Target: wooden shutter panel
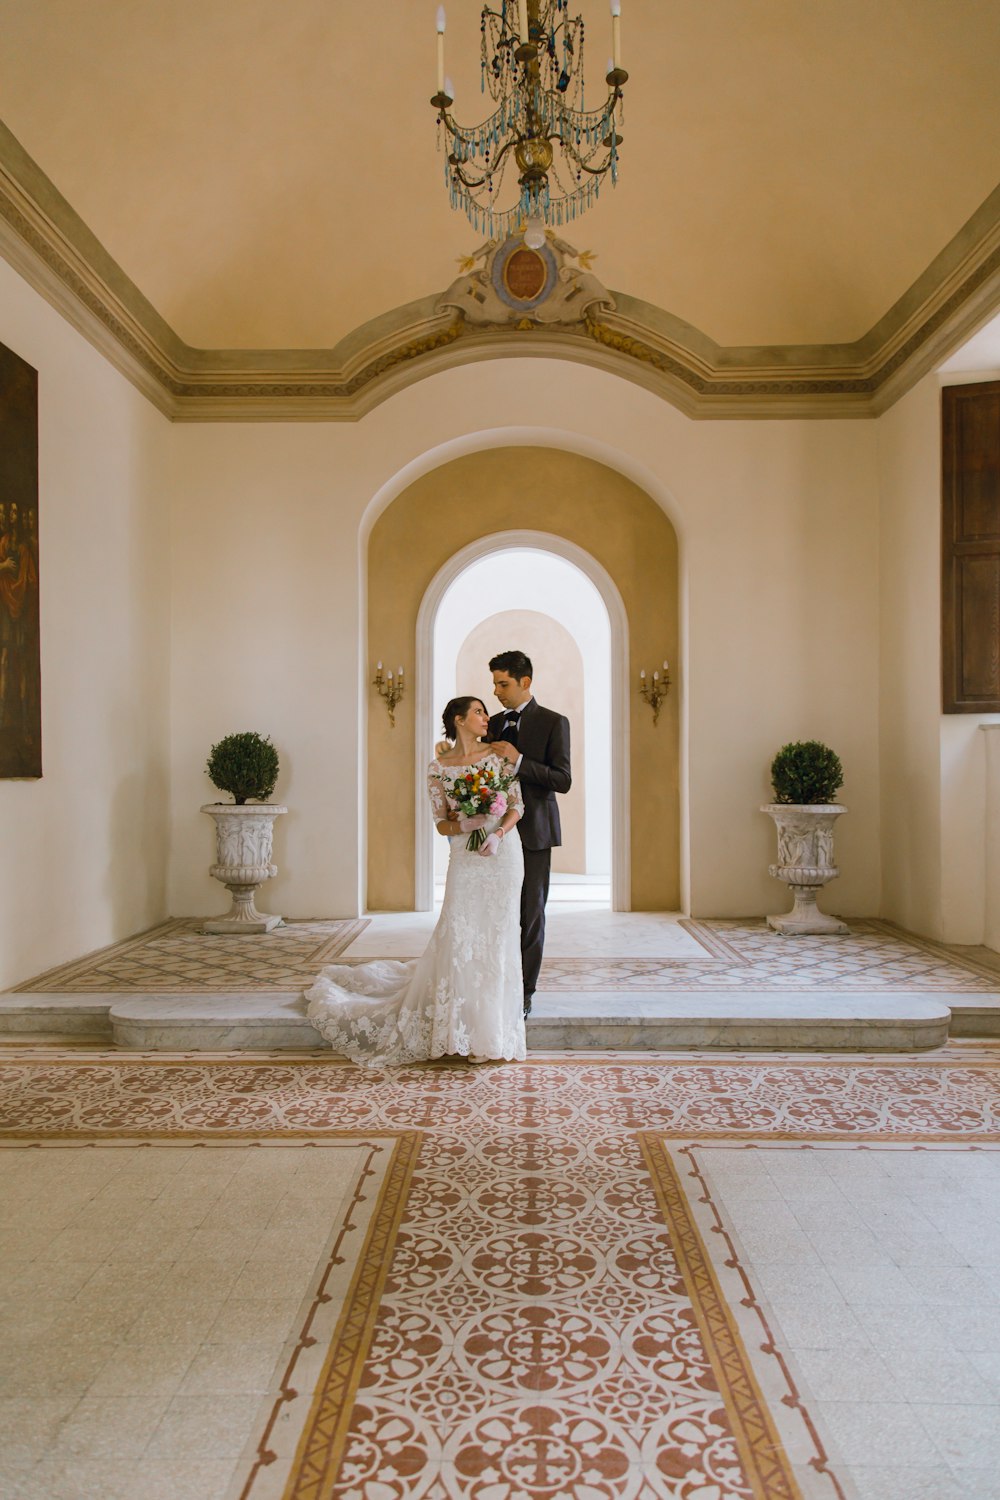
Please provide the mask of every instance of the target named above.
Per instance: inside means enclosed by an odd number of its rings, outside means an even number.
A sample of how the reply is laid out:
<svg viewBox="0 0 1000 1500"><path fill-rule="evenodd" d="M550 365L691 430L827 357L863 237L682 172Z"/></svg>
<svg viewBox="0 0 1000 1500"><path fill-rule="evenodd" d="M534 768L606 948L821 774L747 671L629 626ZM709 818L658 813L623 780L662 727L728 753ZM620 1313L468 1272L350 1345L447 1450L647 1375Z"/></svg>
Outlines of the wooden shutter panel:
<svg viewBox="0 0 1000 1500"><path fill-rule="evenodd" d="M1000 713L1000 382L945 387L942 393L943 478L942 570L942 640L943 708L944 713Z"/></svg>

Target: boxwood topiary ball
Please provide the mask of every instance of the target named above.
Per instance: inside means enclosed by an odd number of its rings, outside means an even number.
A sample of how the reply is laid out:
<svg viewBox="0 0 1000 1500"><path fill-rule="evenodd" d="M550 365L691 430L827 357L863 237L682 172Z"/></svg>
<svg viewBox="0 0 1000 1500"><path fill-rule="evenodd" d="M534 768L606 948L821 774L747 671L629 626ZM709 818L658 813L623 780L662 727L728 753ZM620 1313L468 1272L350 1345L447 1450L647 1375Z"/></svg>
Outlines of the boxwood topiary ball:
<svg viewBox="0 0 1000 1500"><path fill-rule="evenodd" d="M255 732L244 732L227 736L212 747L206 766L209 778L216 787L231 794L237 804L244 804L249 798L266 802L274 791L279 771L279 761L277 752L270 739Z"/></svg>
<svg viewBox="0 0 1000 1500"><path fill-rule="evenodd" d="M837 792L843 783L843 773L841 761L834 751L820 742L812 741L788 743L779 750L772 763L771 774L776 802L784 804L829 804L835 801Z"/></svg>

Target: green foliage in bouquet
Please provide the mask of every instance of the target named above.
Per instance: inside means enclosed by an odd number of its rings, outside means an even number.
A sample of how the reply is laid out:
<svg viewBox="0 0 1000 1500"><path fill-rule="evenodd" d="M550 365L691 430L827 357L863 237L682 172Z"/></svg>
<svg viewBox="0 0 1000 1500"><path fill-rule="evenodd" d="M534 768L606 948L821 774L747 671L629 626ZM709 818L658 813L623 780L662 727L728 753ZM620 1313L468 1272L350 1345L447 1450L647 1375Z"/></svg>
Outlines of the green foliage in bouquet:
<svg viewBox="0 0 1000 1500"><path fill-rule="evenodd" d="M782 804L829 804L835 801L837 792L843 783L843 771L841 761L834 751L820 742L812 741L788 743L779 750L772 763L771 774L776 802Z"/></svg>
<svg viewBox="0 0 1000 1500"><path fill-rule="evenodd" d="M244 804L249 798L267 802L273 792L279 772L279 761L276 749L268 737L251 732L228 735L212 747L206 766L209 778L216 787L231 794L237 804Z"/></svg>

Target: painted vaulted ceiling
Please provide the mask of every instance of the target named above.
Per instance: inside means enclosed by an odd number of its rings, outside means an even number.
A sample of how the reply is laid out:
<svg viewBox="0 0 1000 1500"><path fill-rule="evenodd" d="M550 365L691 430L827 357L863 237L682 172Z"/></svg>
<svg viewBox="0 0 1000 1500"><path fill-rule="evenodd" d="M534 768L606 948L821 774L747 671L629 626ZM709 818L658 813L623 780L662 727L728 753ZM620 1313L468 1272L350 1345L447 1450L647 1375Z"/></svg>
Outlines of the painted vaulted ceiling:
<svg viewBox="0 0 1000 1500"><path fill-rule="evenodd" d="M11 183L40 209L35 232L63 235L63 259L77 255L136 321L181 389L197 362L189 351L281 351L271 370L292 368L291 351L333 351L365 324L442 291L480 239L448 202L434 124L434 3L419 0L2 0L0 42L4 158ZM567 233L575 245L596 252L595 272L676 358L705 377L787 365L862 373L894 335L909 337L944 296L978 297L965 319L982 318L999 248L994 194L1000 175L1000 4L995 0L622 0L623 63L629 69L620 184ZM473 123L487 113L479 88L479 3L450 0L446 44L459 118ZM610 29L607 0L577 0L586 20L594 97L606 64ZM324 361L299 359L315 375Z"/></svg>

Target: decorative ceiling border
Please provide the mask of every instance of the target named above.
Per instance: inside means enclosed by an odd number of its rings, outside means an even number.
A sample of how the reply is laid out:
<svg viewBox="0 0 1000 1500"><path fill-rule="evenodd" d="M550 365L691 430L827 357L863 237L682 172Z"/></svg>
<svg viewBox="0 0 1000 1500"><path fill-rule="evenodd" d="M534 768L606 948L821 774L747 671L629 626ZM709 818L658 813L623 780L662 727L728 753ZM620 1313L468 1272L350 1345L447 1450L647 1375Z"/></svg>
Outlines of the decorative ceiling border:
<svg viewBox="0 0 1000 1500"><path fill-rule="evenodd" d="M351 332L332 350L208 350L186 345L130 280L7 128L0 124L0 254L162 412L174 421L356 420L392 394L438 370L509 355L567 359L600 368L643 386L694 418L865 418L879 415L980 326L1000 304L1000 186L993 192L921 276L865 336L851 344L724 347L660 308L618 292L570 325L551 327L526 322L493 328L476 326L432 295L389 312Z"/></svg>

